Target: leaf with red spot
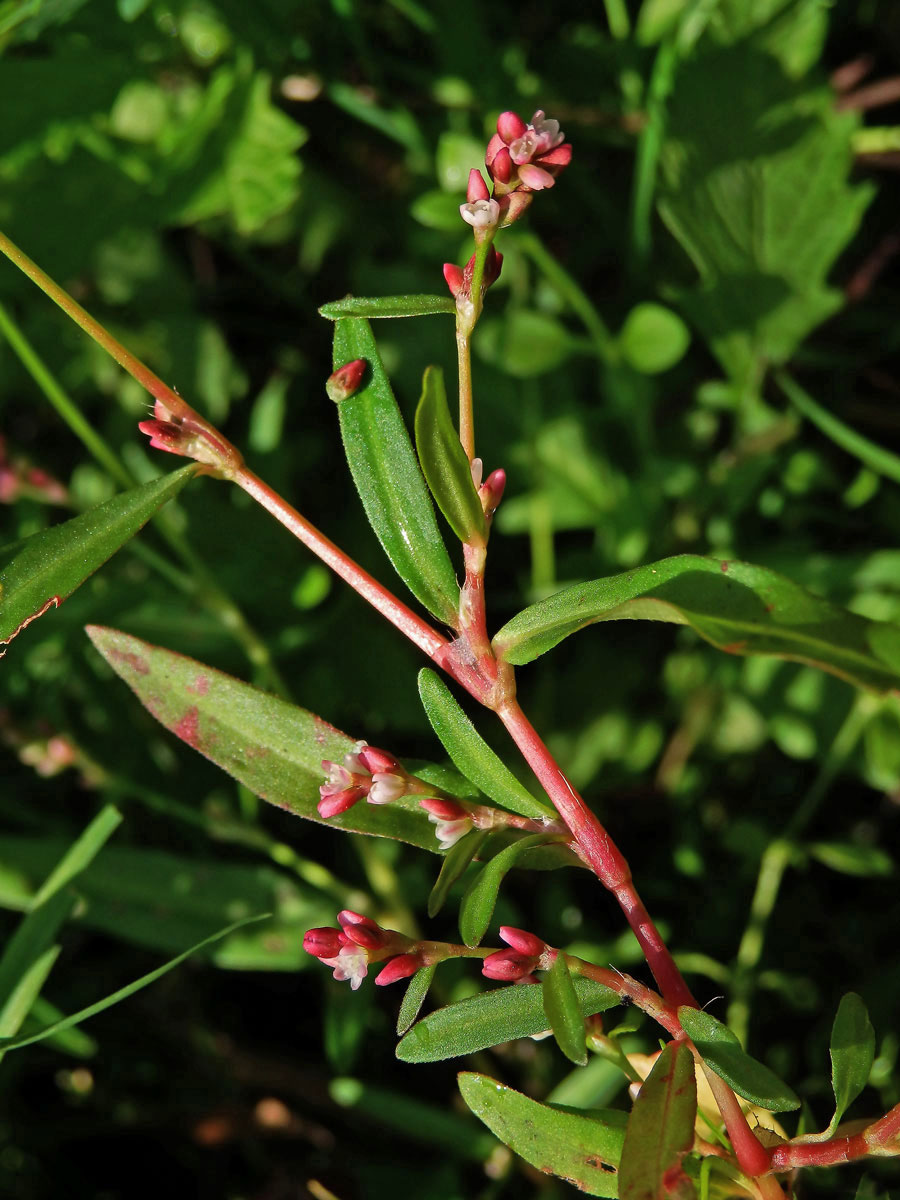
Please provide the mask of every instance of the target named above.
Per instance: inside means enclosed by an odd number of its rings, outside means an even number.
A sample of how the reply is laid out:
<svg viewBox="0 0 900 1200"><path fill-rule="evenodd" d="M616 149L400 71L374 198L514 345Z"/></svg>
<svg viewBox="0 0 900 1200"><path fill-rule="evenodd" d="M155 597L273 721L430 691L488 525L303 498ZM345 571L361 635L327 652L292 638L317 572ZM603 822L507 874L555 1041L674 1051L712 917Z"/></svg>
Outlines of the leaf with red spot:
<svg viewBox="0 0 900 1200"><path fill-rule="evenodd" d="M900 624L871 620L829 603L766 567L693 555L679 555L615 576L571 586L523 610L500 630L492 643L499 656L516 666L533 660L587 625L611 620L642 619L688 625L707 641L726 652L743 655L767 654L818 667L859 686L883 692L900 688Z"/></svg>
<svg viewBox="0 0 900 1200"><path fill-rule="evenodd" d="M695 1187L681 1165L683 1157L693 1146L697 1104L696 1081L693 1057L685 1042L670 1042L664 1049L642 1086L629 1118L619 1166L619 1200L689 1200L695 1196Z"/></svg>
<svg viewBox="0 0 900 1200"><path fill-rule="evenodd" d="M298 815L345 830L396 838L436 852L438 848L432 826L414 796L385 805L371 805L362 801L346 812L325 822L318 814L319 788L325 777L321 764L323 759L340 762L357 742L315 715L201 663L116 630L90 625L87 631L97 649L158 721L180 738L246 786L258 797Z"/></svg>
<svg viewBox="0 0 900 1200"><path fill-rule="evenodd" d="M40 532L10 548L9 559L0 570L0 645L6 645L23 629L53 606L57 606L131 538L163 504L174 497L197 472L198 466L193 463L175 472L123 493L79 516Z"/></svg>

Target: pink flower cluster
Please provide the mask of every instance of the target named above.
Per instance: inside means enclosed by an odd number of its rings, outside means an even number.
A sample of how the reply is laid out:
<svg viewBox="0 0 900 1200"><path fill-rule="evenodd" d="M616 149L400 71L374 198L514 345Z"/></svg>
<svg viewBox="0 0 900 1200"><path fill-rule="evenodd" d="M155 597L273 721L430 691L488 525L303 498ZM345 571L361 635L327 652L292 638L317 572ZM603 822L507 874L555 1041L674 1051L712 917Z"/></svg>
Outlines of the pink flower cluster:
<svg viewBox="0 0 900 1200"><path fill-rule="evenodd" d="M500 928L500 937L511 949L497 951L487 956L483 962L482 973L489 978L506 982L528 982L533 971L538 968L545 969L549 964L541 960L548 950L546 943L535 935L524 930L513 927L504 926Z"/></svg>
<svg viewBox="0 0 900 1200"><path fill-rule="evenodd" d="M357 990L366 976L370 964L386 960L386 964L375 979L376 984L385 985L413 975L424 963L417 954L408 952L415 943L411 939L395 931L382 929L373 919L349 910L338 913L339 930L329 927L311 929L305 934L303 945L306 952L318 958L333 970L334 978L339 981L349 981L353 990Z"/></svg>

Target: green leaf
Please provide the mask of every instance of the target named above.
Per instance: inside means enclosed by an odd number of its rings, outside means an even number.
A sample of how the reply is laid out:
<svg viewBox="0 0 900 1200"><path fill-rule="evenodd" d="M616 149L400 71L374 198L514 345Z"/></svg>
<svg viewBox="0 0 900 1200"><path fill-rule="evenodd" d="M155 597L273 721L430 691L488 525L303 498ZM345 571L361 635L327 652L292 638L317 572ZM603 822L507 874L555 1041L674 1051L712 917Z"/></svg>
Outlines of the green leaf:
<svg viewBox="0 0 900 1200"><path fill-rule="evenodd" d="M473 481L469 460L461 444L448 407L442 372L439 367L427 367L424 374L422 395L415 416L415 441L420 464L429 488L438 506L460 541L483 544L487 530L484 511Z"/></svg>
<svg viewBox="0 0 900 1200"><path fill-rule="evenodd" d="M338 829L396 838L436 852L433 828L414 796L382 806L359 803L346 812L325 821L318 815L319 787L324 780L321 760L340 761L357 743L315 715L201 663L115 630L90 625L86 630L98 651L162 725L249 788L255 795L294 814Z"/></svg>
<svg viewBox="0 0 900 1200"><path fill-rule="evenodd" d="M669 100L667 134L660 161L660 214L696 267L701 283L697 290L679 296L681 310L698 327L726 370L741 386L754 387L768 364L787 362L802 339L843 304L842 292L826 282L834 261L854 235L874 189L849 183L853 166L852 136L859 123L858 114L836 111L831 90L824 81L792 80L767 48L745 42L686 59L680 66L677 84ZM741 1L731 9L755 10Z"/></svg>
<svg viewBox="0 0 900 1200"><path fill-rule="evenodd" d="M853 876L866 877L890 876L894 870L894 862L887 852L876 846L868 846L847 842L818 842L808 844L805 848L811 856L834 871Z"/></svg>
<svg viewBox="0 0 900 1200"><path fill-rule="evenodd" d="M522 611L497 633L493 645L499 655L512 664L528 663L557 644L566 636L596 622L621 619L648 619L688 625L712 645L736 655L769 654L815 666L857 685L884 691L900 686L900 626L866 619L829 603L766 567L682 554L623 574L570 587Z"/></svg>
<svg viewBox="0 0 900 1200"><path fill-rule="evenodd" d="M455 313L455 302L451 296L420 294L401 295L371 298L348 296L340 300L323 305L318 310L323 317L334 321L344 317L354 317L374 319L412 317L438 314Z"/></svg>
<svg viewBox="0 0 900 1200"><path fill-rule="evenodd" d="M480 322L474 345L479 354L489 363L500 368L515 378L530 378L547 372L559 366L573 351L575 341L563 325L555 318L545 314L525 309L511 309L504 318L490 318Z"/></svg>
<svg viewBox="0 0 900 1200"><path fill-rule="evenodd" d="M870 1022L865 1004L859 995L849 991L841 999L832 1029L830 1044L830 1055L832 1063L832 1083L836 1105L835 1113L827 1132L832 1136L848 1107L862 1092L868 1081L875 1056L875 1032Z"/></svg>
<svg viewBox="0 0 900 1200"><path fill-rule="evenodd" d="M334 369L359 358L369 363L370 373L364 386L338 404L339 419L348 463L368 519L398 574L426 608L447 624L455 627L459 597L459 585L438 528L429 496L367 320L343 317L336 322L334 342Z"/></svg>
<svg viewBox="0 0 900 1200"><path fill-rule="evenodd" d="M439 874L428 899L427 909L429 917L434 917L442 908L451 887L462 875L489 835L489 831L473 829L452 846L445 856Z"/></svg>
<svg viewBox="0 0 900 1200"><path fill-rule="evenodd" d="M550 1027L561 1050L577 1066L586 1066L587 1054L585 1039L585 1019L564 954L558 952L551 968L544 975L542 983L543 1005Z"/></svg>
<svg viewBox="0 0 900 1200"><path fill-rule="evenodd" d="M542 1104L484 1075L464 1072L457 1077L460 1091L467 1105L501 1141L527 1162L545 1173L560 1177L586 1195L615 1198L618 1194L615 1167L621 1157L627 1114L616 1110L599 1110L593 1113L580 1112L555 1105Z"/></svg>
<svg viewBox="0 0 900 1200"><path fill-rule="evenodd" d="M751 1102L772 1112L786 1112L800 1107L800 1101L793 1091L768 1068L744 1052L736 1035L726 1026L707 1013L687 1006L681 1006L678 1011L679 1021L707 1064L739 1094Z"/></svg>
<svg viewBox="0 0 900 1200"><path fill-rule="evenodd" d="M543 1032L547 1027L547 1018L543 1006L541 985L514 985L487 991L434 1011L414 1025L397 1046L397 1057L404 1062L433 1062L472 1053L505 1042ZM621 999L614 991L587 979L576 978L573 983L585 1017L604 1011L620 1003Z"/></svg>
<svg viewBox="0 0 900 1200"><path fill-rule="evenodd" d="M690 332L680 317L670 309L654 303L641 303L629 312L618 338L619 347L626 361L636 370L644 374L656 374L668 370L682 359L690 343Z"/></svg>
<svg viewBox="0 0 900 1200"><path fill-rule="evenodd" d="M693 1056L685 1042L668 1042L642 1086L629 1118L619 1168L619 1200L688 1200L696 1195L694 1185L681 1166L682 1159L693 1146L697 1104L696 1082Z"/></svg>
<svg viewBox="0 0 900 1200"><path fill-rule="evenodd" d="M197 472L197 464L192 463L180 470L123 493L81 515L28 538L15 555L0 571L0 645L6 645L26 626L53 605L57 606L131 538L164 503L174 497Z"/></svg>
<svg viewBox="0 0 900 1200"><path fill-rule="evenodd" d="M415 1021L432 983L437 967L436 963L422 968L411 978L399 1010L397 1021L397 1036L402 1036L408 1031Z"/></svg>
<svg viewBox="0 0 900 1200"><path fill-rule="evenodd" d="M555 811L534 798L482 739L441 678L429 668L423 668L418 675L419 694L431 725L456 767L487 796L502 807L530 818L556 818Z"/></svg>
<svg viewBox="0 0 900 1200"><path fill-rule="evenodd" d="M269 914L259 914L233 923L154 970L97 1002L48 1026L34 1034L11 1038L0 1038L0 1053L2 1053L35 1043L81 1023L151 984L200 950L247 924L265 919Z"/></svg>
<svg viewBox="0 0 900 1200"><path fill-rule="evenodd" d="M459 918L460 933L466 945L474 947L480 943L491 921L499 888L506 874L525 853L534 847L548 843L548 834L535 834L518 839L493 857L478 874L465 893L461 902Z"/></svg>

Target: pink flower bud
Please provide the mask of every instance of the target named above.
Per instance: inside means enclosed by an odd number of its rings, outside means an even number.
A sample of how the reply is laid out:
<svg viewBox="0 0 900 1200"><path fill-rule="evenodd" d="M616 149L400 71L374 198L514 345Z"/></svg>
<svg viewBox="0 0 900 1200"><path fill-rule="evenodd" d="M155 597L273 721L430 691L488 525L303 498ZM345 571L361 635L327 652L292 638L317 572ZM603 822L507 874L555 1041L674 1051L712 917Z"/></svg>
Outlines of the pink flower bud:
<svg viewBox="0 0 900 1200"><path fill-rule="evenodd" d="M515 982L530 974L536 964L534 957L520 954L514 951L501 951L493 953L485 958L482 969L482 974L488 978L506 982Z"/></svg>
<svg viewBox="0 0 900 1200"><path fill-rule="evenodd" d="M518 190L501 198L500 202L501 212L501 228L506 228L520 218L531 204L533 199L533 192L524 190Z"/></svg>
<svg viewBox="0 0 900 1200"><path fill-rule="evenodd" d="M359 388L367 367L366 360L358 359L344 365L333 372L326 383L326 392L330 399L336 403L346 399L354 394Z"/></svg>
<svg viewBox="0 0 900 1200"><path fill-rule="evenodd" d="M395 772L399 765L398 760L386 751L367 745L359 751L358 758L363 768L374 775L380 772Z"/></svg>
<svg viewBox="0 0 900 1200"><path fill-rule="evenodd" d="M492 514L500 504L506 486L506 473L501 467L490 473L485 483L479 488L479 496L486 514Z"/></svg>
<svg viewBox="0 0 900 1200"><path fill-rule="evenodd" d="M459 804L451 800L435 797L421 799L420 806L430 814L442 820L456 820L464 818L468 815L465 809Z"/></svg>
<svg viewBox="0 0 900 1200"><path fill-rule="evenodd" d="M338 955L342 947L341 935L336 929L327 928L315 928L306 932L303 941L303 947L306 952L320 959L334 957Z"/></svg>
<svg viewBox="0 0 900 1200"><path fill-rule="evenodd" d="M503 255L491 246L491 251L486 258L483 279L485 288L491 286L497 279L500 275L502 267Z"/></svg>
<svg viewBox="0 0 900 1200"><path fill-rule="evenodd" d="M499 116L497 124L498 135L508 145L514 140L523 136L527 128L526 123L515 112L507 111Z"/></svg>
<svg viewBox="0 0 900 1200"><path fill-rule="evenodd" d="M317 806L317 810L323 819L328 819L349 810L365 796L365 789L358 787L350 787L332 794L323 795ZM320 794L329 786L324 784L320 790Z"/></svg>
<svg viewBox="0 0 900 1200"><path fill-rule="evenodd" d="M534 163L528 162L519 167L519 177L523 185L533 191L543 190L554 186L554 178L552 174Z"/></svg>
<svg viewBox="0 0 900 1200"><path fill-rule="evenodd" d="M510 946L518 953L532 957L538 957L543 954L546 949L546 943L535 935L527 931L515 927L503 926L499 931L501 939Z"/></svg>
<svg viewBox="0 0 900 1200"><path fill-rule="evenodd" d="M501 184L509 183L513 170L513 164L509 150L505 145L502 145L486 164L493 180Z"/></svg>
<svg viewBox="0 0 900 1200"><path fill-rule="evenodd" d="M388 962L375 979L376 985L383 986L411 976L423 965L416 954L402 954L394 957Z"/></svg>
<svg viewBox="0 0 900 1200"><path fill-rule="evenodd" d="M359 946L368 951L376 951L382 949L387 943L387 933L375 924L373 928L368 924L349 924L344 926L344 934L355 946Z"/></svg>
<svg viewBox="0 0 900 1200"><path fill-rule="evenodd" d="M463 269L451 263L445 263L443 266L443 275L451 294L454 298L458 295L463 285L464 280Z"/></svg>
<svg viewBox="0 0 900 1200"><path fill-rule="evenodd" d="M373 782L368 793L368 801L373 804L378 805L388 804L404 796L407 790L407 779L395 774L378 772L373 777Z"/></svg>
<svg viewBox="0 0 900 1200"><path fill-rule="evenodd" d="M567 143L557 147L545 154L541 155L540 161L545 167L550 166L558 167L560 169L570 164L572 157L572 145Z"/></svg>
<svg viewBox="0 0 900 1200"><path fill-rule="evenodd" d="M469 175L467 190L467 200L471 203L482 200L488 200L490 195L489 190L480 172L476 168L471 168Z"/></svg>
<svg viewBox="0 0 900 1200"><path fill-rule="evenodd" d="M380 928L377 922L370 918L364 915L351 910L342 910L338 913L337 918L339 923L345 931L353 927L366 927L374 930Z"/></svg>

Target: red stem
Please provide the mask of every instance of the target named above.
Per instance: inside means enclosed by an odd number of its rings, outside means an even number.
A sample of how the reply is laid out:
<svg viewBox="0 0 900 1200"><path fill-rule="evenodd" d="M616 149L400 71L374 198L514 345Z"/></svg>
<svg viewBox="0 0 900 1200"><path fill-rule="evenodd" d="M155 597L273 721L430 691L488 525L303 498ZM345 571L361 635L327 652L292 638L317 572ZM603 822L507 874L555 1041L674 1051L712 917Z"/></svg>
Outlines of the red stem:
<svg viewBox="0 0 900 1200"><path fill-rule="evenodd" d="M848 1162L875 1152L900 1136L900 1105L897 1105L884 1116L860 1132L851 1135L832 1138L823 1142L795 1142L776 1147L771 1156L772 1169L778 1170L814 1166L828 1166ZM896 1150L900 1154L900 1144Z"/></svg>

